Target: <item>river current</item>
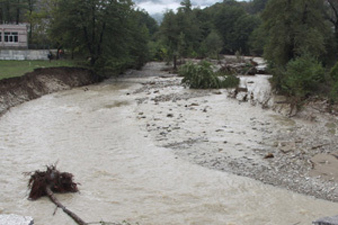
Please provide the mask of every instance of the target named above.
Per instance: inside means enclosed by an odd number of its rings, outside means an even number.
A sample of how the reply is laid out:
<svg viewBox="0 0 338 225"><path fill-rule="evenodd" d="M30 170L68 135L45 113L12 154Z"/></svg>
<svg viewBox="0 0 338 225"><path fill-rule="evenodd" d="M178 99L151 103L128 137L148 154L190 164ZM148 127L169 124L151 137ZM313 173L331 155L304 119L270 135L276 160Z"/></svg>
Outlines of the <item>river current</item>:
<svg viewBox="0 0 338 225"><path fill-rule="evenodd" d="M23 173L38 170L44 170L46 165L57 163L58 170L73 173L75 181L80 183L80 193L57 195L58 199L68 208L73 211L87 222L118 222L127 221L132 224L151 225L262 225L266 224L279 225L309 224L320 217L337 215L338 204L293 193L289 191L266 185L254 180L237 176L223 172L208 169L191 163L180 158L169 149L156 146L147 136L146 130L140 128L136 118L137 105L134 98L127 94L141 85L130 82L116 82L111 80L101 84L48 95L13 108L0 118L0 153L1 157L0 172L0 213L33 216L36 225L58 224L67 225L75 224L72 220L60 210L55 211L55 207L46 197L35 201L27 201L27 188L28 178Z"/></svg>

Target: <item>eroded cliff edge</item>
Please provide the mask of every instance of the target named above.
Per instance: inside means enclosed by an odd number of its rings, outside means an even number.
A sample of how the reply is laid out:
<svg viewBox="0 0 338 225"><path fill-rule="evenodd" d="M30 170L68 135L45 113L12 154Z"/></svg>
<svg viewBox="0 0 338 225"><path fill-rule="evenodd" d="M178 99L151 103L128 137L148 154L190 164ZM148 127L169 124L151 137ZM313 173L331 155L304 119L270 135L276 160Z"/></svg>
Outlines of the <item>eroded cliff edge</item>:
<svg viewBox="0 0 338 225"><path fill-rule="evenodd" d="M4 113L12 107L27 101L38 98L44 95L55 92L70 89L74 87L79 87L99 82L103 79L90 70L82 68L60 67L55 67L53 68L43 68L37 69L20 77L17 77L0 80L0 115Z"/></svg>

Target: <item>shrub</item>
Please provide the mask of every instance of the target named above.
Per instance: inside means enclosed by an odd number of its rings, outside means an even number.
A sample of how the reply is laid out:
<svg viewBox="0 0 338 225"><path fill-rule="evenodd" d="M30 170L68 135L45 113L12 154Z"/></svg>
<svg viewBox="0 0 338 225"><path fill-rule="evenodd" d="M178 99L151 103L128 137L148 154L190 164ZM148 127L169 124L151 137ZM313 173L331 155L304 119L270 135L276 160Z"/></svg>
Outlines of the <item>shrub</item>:
<svg viewBox="0 0 338 225"><path fill-rule="evenodd" d="M335 82L337 82L338 80L338 61L332 68L330 72L330 78Z"/></svg>
<svg viewBox="0 0 338 225"><path fill-rule="evenodd" d="M222 87L225 88L230 88L237 87L239 85L240 81L240 79L234 75L227 75L227 76L225 75L223 80L222 83Z"/></svg>
<svg viewBox="0 0 338 225"><path fill-rule="evenodd" d="M286 69L283 73L281 79L281 86L282 90L290 96L300 100L308 97L318 90L320 84L325 81L325 70L319 61L312 57L307 55L305 55L292 60L287 64Z"/></svg>
<svg viewBox="0 0 338 225"><path fill-rule="evenodd" d="M179 71L179 75L184 77L182 81L182 83L191 88L196 89L220 88L222 87L222 82L213 71L213 67L211 63L204 61L202 61L198 64L193 64L192 62L188 62L188 63L180 67Z"/></svg>
<svg viewBox="0 0 338 225"><path fill-rule="evenodd" d="M198 65L190 62L180 67L179 71L179 75L184 77L182 83L189 87L194 89L225 88L230 88L238 86L240 79L233 75L225 75L220 72L215 73L213 70L213 64L206 61L201 61Z"/></svg>
<svg viewBox="0 0 338 225"><path fill-rule="evenodd" d="M331 103L336 103L338 100L338 81L336 81L334 85L333 85L329 94L329 98Z"/></svg>

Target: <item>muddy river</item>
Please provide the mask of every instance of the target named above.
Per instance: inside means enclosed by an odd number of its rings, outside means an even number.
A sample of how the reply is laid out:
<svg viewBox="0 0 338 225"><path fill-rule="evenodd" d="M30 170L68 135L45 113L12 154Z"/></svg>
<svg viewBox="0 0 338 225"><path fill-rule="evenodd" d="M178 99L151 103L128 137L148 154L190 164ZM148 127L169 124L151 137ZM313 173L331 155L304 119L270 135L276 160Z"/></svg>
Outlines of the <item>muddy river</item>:
<svg viewBox="0 0 338 225"><path fill-rule="evenodd" d="M55 212L55 206L46 198L35 201L27 200L27 178L22 173L37 170L44 170L46 165L57 163L58 170L74 173L75 181L80 183L80 193L57 196L62 203L89 223L102 221L113 222L127 221L132 224L157 225L256 225L268 224L279 225L309 224L320 217L337 215L338 204L313 198L263 184L254 180L202 167L180 157L169 148L160 147L154 143L146 129L141 129L141 124L138 118L139 109L135 99L138 95L129 95L132 91L142 87L139 82L117 82L112 80L101 84L48 95L36 100L25 103L12 109L0 118L0 153L1 157L0 172L0 213L33 216L37 225L57 224L70 225L75 223L59 209Z"/></svg>

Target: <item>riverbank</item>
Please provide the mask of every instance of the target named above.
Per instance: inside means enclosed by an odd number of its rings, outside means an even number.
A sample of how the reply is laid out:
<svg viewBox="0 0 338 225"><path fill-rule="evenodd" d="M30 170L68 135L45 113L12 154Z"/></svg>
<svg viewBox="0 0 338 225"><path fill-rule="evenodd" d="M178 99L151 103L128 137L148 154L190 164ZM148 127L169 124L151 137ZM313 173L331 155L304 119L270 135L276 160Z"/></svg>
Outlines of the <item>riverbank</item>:
<svg viewBox="0 0 338 225"><path fill-rule="evenodd" d="M278 130L286 130L293 124L288 122L290 118L282 116L270 109L263 110L257 105L230 98L228 90L189 90L180 85L180 78L173 74L161 71L163 64L150 63L141 71L129 71L126 75L119 78L112 78L98 84L50 94L14 107L0 118L0 152L3 157L0 179L3 185L0 194L0 214L32 215L36 224L58 224L73 225L73 221L60 211L55 212L55 207L46 198L36 201L27 201L27 178L22 173L35 170L57 161L61 170L71 172L80 186L81 194L58 195L61 202L87 222L102 221L127 221L131 224L165 225L210 224L216 225L233 224L243 225L250 224L309 224L318 218L335 215L338 204L295 193L245 177L233 175L238 165L231 165L231 162L243 163L242 171L247 172L248 165L257 163L256 167L268 165L273 158L265 158L264 141L269 141ZM251 85L258 84L265 76L246 77ZM218 165L229 168L225 173ZM225 157L228 161L220 161Z"/></svg>
<svg viewBox="0 0 338 225"><path fill-rule="evenodd" d="M95 83L100 81L100 77L99 77L89 70L81 68L63 67L55 67L53 68L45 68L37 69L20 77L17 77L0 80L0 115L4 113L12 107L27 101L38 98L44 95L63 90L68 90L74 87L78 87Z"/></svg>
<svg viewBox="0 0 338 225"><path fill-rule="evenodd" d="M171 149L180 157L196 164L213 169L224 171L255 179L267 184L280 187L303 194L332 201L338 202L338 159L338 137L338 117L325 112L323 106L317 111L318 103L309 105L292 117L285 116L283 112L289 112L290 108L276 102L269 103L270 108L262 109L262 105L255 100L246 102L237 99L229 98L232 94L231 90L194 90L184 89L181 84L181 78L158 71L158 76L150 77L143 81L143 87L133 93L139 105L136 115L142 126L149 133L149 137L159 146ZM264 75L242 77L248 84L253 85L261 84L269 78ZM262 92L265 86L260 91L255 88L258 98L269 95L268 92ZM132 75L139 78L139 71L134 71ZM148 71L149 75L155 71ZM142 73L147 73L146 68ZM271 99L270 95L265 99Z"/></svg>
<svg viewBox="0 0 338 225"><path fill-rule="evenodd" d="M290 117L290 107L285 104L279 104L281 97L272 96L268 81L269 75L241 76L241 84L249 91L238 94L234 100L232 90L193 90L185 89L181 84L181 79L175 74L167 73L164 63L149 63L140 71L130 71L124 75L122 79L136 79L142 83L142 87L131 94L139 104L136 116L143 127L158 146L172 149L179 156L189 161L206 167L256 179L268 184L285 188L289 190L327 200L338 202L338 148L338 118L332 114L328 114L320 102L309 104L295 116ZM4 113L11 107L56 91L65 90L98 82L99 78L87 69L60 67L54 68L38 69L21 77L0 80L0 114ZM246 103L243 99L245 95L251 96Z"/></svg>

